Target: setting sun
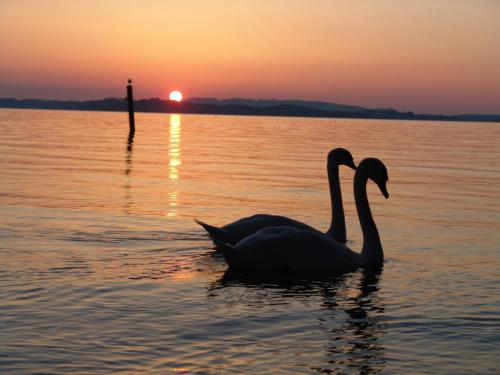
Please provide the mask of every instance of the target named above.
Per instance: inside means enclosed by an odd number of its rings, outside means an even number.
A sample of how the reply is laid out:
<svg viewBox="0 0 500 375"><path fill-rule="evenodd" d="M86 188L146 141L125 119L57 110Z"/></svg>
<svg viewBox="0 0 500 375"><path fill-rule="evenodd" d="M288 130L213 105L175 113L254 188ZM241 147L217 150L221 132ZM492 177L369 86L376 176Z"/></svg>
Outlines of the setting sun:
<svg viewBox="0 0 500 375"><path fill-rule="evenodd" d="M180 91L174 90L169 95L169 100L179 102L181 102L183 97L182 93Z"/></svg>

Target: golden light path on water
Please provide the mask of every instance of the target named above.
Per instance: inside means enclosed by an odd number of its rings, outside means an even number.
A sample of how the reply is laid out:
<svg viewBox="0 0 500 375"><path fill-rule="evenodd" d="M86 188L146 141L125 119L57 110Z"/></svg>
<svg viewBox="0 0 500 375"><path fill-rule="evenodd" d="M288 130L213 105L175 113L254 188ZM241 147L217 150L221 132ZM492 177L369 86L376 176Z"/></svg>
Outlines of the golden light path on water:
<svg viewBox="0 0 500 375"><path fill-rule="evenodd" d="M177 217L177 210L179 195L177 181L179 178L179 167L182 163L181 158L180 140L181 140L181 114L170 114L169 119L169 140L168 144L169 166L169 178L171 181L171 186L168 193L169 199L169 209L166 216Z"/></svg>
<svg viewBox="0 0 500 375"><path fill-rule="evenodd" d="M181 150L180 146L181 136L181 114L169 114L169 138L168 145L169 167L169 179L170 185L168 193L169 200L168 205L167 217L176 217L178 216L179 190L178 184L179 176L179 168L182 163L181 158ZM164 265L166 270L175 268L177 272L169 273L168 272L170 281L185 281L193 278L197 275L190 267L190 261L177 261L173 265L167 257L162 262Z"/></svg>

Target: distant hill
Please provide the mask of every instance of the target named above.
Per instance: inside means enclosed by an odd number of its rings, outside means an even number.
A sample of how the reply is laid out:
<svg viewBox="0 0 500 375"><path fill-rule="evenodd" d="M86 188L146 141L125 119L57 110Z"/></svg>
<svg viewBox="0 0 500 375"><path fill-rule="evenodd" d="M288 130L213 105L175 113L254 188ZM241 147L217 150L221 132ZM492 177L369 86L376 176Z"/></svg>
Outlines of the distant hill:
<svg viewBox="0 0 500 375"><path fill-rule="evenodd" d="M221 100L209 98L192 98L179 103L155 98L134 101L135 112L181 113L202 114L237 115L276 116L348 118L388 119L459 121L500 122L500 115L477 115L473 114L459 115L442 115L416 114L412 112L401 112L390 108L386 109L373 109L325 102L294 100L274 100L230 99ZM128 111L125 98L108 98L100 100L82 101L68 101L29 99L0 98L0 108L50 109L59 110L119 111Z"/></svg>
<svg viewBox="0 0 500 375"><path fill-rule="evenodd" d="M224 106L231 105L239 105L262 108L283 105L288 105L334 112L360 112L368 109L359 106L355 106L318 101L292 100L264 99L253 99L235 98L227 99L205 98L199 98L195 97L193 98L189 98L185 101L192 103L203 104L220 105Z"/></svg>

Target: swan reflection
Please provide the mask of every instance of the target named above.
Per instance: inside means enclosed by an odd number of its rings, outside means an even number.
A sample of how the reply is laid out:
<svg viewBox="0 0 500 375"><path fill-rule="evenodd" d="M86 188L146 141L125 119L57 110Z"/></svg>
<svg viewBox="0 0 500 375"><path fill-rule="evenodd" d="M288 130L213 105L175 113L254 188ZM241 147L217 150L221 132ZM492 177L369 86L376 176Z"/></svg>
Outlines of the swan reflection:
<svg viewBox="0 0 500 375"><path fill-rule="evenodd" d="M169 167L170 191L168 192L169 206L167 216L173 217L177 216L177 209L179 197L179 193L177 183L178 178L179 180L179 168L182 163L181 160L181 150L180 146L181 136L181 114L170 114L169 119L169 141L168 145Z"/></svg>
<svg viewBox="0 0 500 375"><path fill-rule="evenodd" d="M379 342L379 338L385 334L386 328L381 315L386 311L378 298L379 282L381 274L381 269L377 270L363 270L358 281L358 292L342 301L340 307L336 297L327 293L324 294L324 307L331 309L338 307L345 311L348 316L342 329L332 329L329 334L329 343L326 350L328 360L326 365L314 367L318 372L332 371L340 371L346 367L358 369L360 374L374 373L382 371L385 361L383 356L384 346ZM342 345L345 341L348 345Z"/></svg>
<svg viewBox="0 0 500 375"><path fill-rule="evenodd" d="M223 298L226 305L237 311L227 312L229 316L252 314L256 311L262 311L263 315L281 305L280 310L288 311L288 305L291 310L291 314L284 313L279 319L283 322L274 326L299 325L311 327L314 331L302 331L301 335L308 336L313 335L323 337L326 342L322 353L311 351L306 347L297 349L297 355L306 356L310 354L312 359L308 369L322 373L342 373L346 371L364 374L382 371L385 365L384 353L386 349L379 340L386 332L383 315L385 309L378 295L381 269L376 270L365 270L343 275L312 279L264 279L246 278L236 274L226 273L223 278L211 284L208 289L208 298ZM307 306L307 314L300 308L294 313L297 303ZM303 321L296 321L297 317Z"/></svg>

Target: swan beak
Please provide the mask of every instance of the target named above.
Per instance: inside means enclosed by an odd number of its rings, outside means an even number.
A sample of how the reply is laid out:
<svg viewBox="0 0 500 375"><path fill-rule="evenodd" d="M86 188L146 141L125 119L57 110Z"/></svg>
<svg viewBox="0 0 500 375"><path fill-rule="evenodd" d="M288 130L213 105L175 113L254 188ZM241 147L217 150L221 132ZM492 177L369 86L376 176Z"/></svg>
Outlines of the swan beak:
<svg viewBox="0 0 500 375"><path fill-rule="evenodd" d="M386 187L386 183L385 182L381 184L380 183L379 187L383 195L386 199L389 198L389 194Z"/></svg>
<svg viewBox="0 0 500 375"><path fill-rule="evenodd" d="M358 169L357 168L353 161L352 160L346 164L347 166L354 170Z"/></svg>

